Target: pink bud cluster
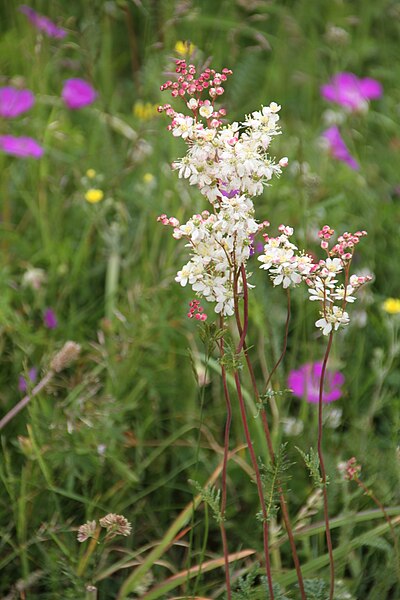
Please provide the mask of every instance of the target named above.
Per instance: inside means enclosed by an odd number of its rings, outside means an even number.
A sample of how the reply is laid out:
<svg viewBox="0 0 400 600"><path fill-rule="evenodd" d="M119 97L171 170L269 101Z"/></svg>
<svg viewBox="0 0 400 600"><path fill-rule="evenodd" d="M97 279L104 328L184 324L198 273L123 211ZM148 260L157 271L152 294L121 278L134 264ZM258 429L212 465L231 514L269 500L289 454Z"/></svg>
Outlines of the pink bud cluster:
<svg viewBox="0 0 400 600"><path fill-rule="evenodd" d="M358 464L356 459L357 458L353 457L349 459L345 465L344 470L344 478L347 480L354 480L358 478L359 474L361 471L361 465Z"/></svg>
<svg viewBox="0 0 400 600"><path fill-rule="evenodd" d="M207 316L202 306L201 306L199 301L194 299L195 300L190 301L189 303L190 309L187 315L190 318L195 318L196 320L203 321L207 320Z"/></svg>
<svg viewBox="0 0 400 600"><path fill-rule="evenodd" d="M172 97L180 97L185 100L188 108L192 111L195 122L199 115L206 118L208 126L217 129L222 123L220 119L226 115L226 110L222 108L218 110L214 109L214 104L215 98L222 95L225 91L223 86L228 76L232 74L231 69L224 68L221 73L217 72L213 69L207 68L196 78L196 67L192 64L187 65L185 60L176 60L176 73L179 75L177 81L168 80L160 87L161 91L170 90ZM158 107L158 112L164 112L173 120L172 127L175 127L174 119L182 114L175 111L170 104L165 104ZM200 98L205 90L208 90L208 94L212 100L206 99L204 100Z"/></svg>
<svg viewBox="0 0 400 600"><path fill-rule="evenodd" d="M196 67L192 64L187 65L185 60L179 59L175 61L176 67L175 72L179 75L178 80L174 82L170 80L166 81L160 88L162 92L170 88L172 97L182 96L180 97L201 95L204 90L208 89L209 96L213 99L217 96L221 96L224 92L224 83L232 72L230 69L224 68L221 73L217 72L213 69L207 68L196 79Z"/></svg>
<svg viewBox="0 0 400 600"><path fill-rule="evenodd" d="M180 225L179 220L174 217L167 217L167 214L163 214L158 217L157 218L157 222L161 222L164 225L170 226L177 227Z"/></svg>
<svg viewBox="0 0 400 600"><path fill-rule="evenodd" d="M361 231L358 231L353 234L346 232L338 238L337 244L333 247L331 251L331 255L335 255L339 256L343 260L350 260L355 247L360 241L361 238L366 236L367 232L365 230Z"/></svg>
<svg viewBox="0 0 400 600"><path fill-rule="evenodd" d="M322 249L326 250L329 256L335 256L339 257L344 261L348 261L352 259L353 252L355 247L359 242L361 238L367 235L366 230L354 232L354 234L347 232L338 237L337 243L336 243L329 252L329 241L335 231L328 225L324 225L318 233L318 237L322 240L320 245Z"/></svg>

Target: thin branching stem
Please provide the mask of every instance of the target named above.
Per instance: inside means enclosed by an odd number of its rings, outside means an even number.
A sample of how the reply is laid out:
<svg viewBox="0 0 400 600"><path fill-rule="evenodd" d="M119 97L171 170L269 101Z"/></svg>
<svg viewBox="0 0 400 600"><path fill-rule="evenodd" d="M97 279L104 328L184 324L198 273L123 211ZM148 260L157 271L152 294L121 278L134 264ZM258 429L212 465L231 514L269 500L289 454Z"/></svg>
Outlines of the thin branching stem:
<svg viewBox="0 0 400 600"><path fill-rule="evenodd" d="M227 413L226 418L224 438L224 448L223 463L221 475L221 485L222 489L221 496L221 517L220 528L223 547L225 570L227 600L231 600L231 590L229 566L229 555L227 539L224 521L226 509L227 497L227 467L229 451L229 444L230 430L232 418L232 410L229 391L227 383L226 370L221 360L221 372ZM222 336L220 343L220 355L222 360L224 355L224 340ZM221 317L220 324L220 328L223 329L224 323L223 317Z"/></svg>
<svg viewBox="0 0 400 600"><path fill-rule="evenodd" d="M274 595L272 579L271 566L269 547L269 536L268 515L265 503L264 492L262 484L260 472L250 434L240 380L237 369L235 369L234 376L245 436L256 480L257 489L262 512L263 538L265 563L270 599L274 600ZM248 325L248 293L246 273L243 264L235 276L234 287L234 300L235 316L239 332L240 338L236 351L237 356L244 348ZM238 293L238 285L239 271L242 278L244 306L243 324L242 326L239 312Z"/></svg>
<svg viewBox="0 0 400 600"><path fill-rule="evenodd" d="M298 556L292 528L286 502L285 496L282 488L278 483L278 490L281 510L283 519L288 537L297 576L301 600L306 600L306 596L304 586L300 563ZM270 373L265 386L266 391L272 377L285 355L287 347L289 325L291 312L290 293L287 289L287 316L285 326L285 336L283 350L278 360ZM272 465L275 461L275 455L270 431L265 408L261 407L261 414L262 422ZM248 354L248 350L245 340L243 343L243 350L254 393L257 403L261 402L256 380L252 364ZM237 325L240 337L242 338L243 329L238 311L235 311Z"/></svg>
<svg viewBox="0 0 400 600"><path fill-rule="evenodd" d="M330 332L329 338L323 362L319 388L319 401L318 424L318 445L317 445L322 482L324 515L326 537L330 567L330 585L329 600L333 600L335 580L334 582L335 572L332 543L330 529L328 504L327 489L327 480L322 448L323 430L323 400L324 382L327 364L333 340L333 331Z"/></svg>
<svg viewBox="0 0 400 600"><path fill-rule="evenodd" d="M249 430L244 402L239 375L237 370L235 369L234 374L235 383L238 396L241 414L245 435L246 441L250 455L253 468L255 474L256 482L262 514L264 549L267 576L270 599L274 600L274 596L272 580L270 556L269 551L269 537L268 516L265 503L264 494L260 473Z"/></svg>

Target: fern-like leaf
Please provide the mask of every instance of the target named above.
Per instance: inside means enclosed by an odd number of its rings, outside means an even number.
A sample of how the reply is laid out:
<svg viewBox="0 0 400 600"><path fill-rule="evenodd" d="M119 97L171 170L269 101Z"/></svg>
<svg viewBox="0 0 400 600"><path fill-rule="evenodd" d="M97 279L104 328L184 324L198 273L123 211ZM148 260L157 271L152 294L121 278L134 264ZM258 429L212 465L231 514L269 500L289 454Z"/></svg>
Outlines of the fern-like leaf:
<svg viewBox="0 0 400 600"><path fill-rule="evenodd" d="M319 459L318 452L311 447L308 454L302 451L300 448L296 447L296 448L301 455L306 465L309 470L313 483L316 488L324 488L324 482L320 472L320 463ZM326 478L326 486L328 483L328 478Z"/></svg>
<svg viewBox="0 0 400 600"><path fill-rule="evenodd" d="M204 503L206 503L211 509L213 517L219 525L224 519L220 508L221 496L221 491L214 487L208 486L203 488L199 482L190 479L189 482L196 490L200 495Z"/></svg>

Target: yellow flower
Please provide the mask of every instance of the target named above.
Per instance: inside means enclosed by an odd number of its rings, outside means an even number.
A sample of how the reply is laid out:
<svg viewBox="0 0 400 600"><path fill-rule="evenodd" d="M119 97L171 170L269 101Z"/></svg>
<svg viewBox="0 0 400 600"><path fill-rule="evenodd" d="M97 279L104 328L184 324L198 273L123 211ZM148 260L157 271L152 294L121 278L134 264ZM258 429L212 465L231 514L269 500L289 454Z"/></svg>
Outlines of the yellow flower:
<svg viewBox="0 0 400 600"><path fill-rule="evenodd" d="M143 180L145 184L149 184L153 182L154 178L154 175L151 173L148 172L143 175Z"/></svg>
<svg viewBox="0 0 400 600"><path fill-rule="evenodd" d="M191 56L197 47L189 41L184 41L180 40L176 42L175 47L175 51L179 54L183 56Z"/></svg>
<svg viewBox="0 0 400 600"><path fill-rule="evenodd" d="M143 101L139 100L134 103L133 109L133 115L141 120L149 120L153 118L158 114L157 110L158 106L157 104L153 104L149 102L144 103Z"/></svg>
<svg viewBox="0 0 400 600"><path fill-rule="evenodd" d="M387 298L384 302L382 306L383 310L390 314L399 314L400 312L400 298Z"/></svg>
<svg viewBox="0 0 400 600"><path fill-rule="evenodd" d="M104 194L102 190L94 188L90 188L85 194L85 199L90 203L95 203L99 202L104 198Z"/></svg>
<svg viewBox="0 0 400 600"><path fill-rule="evenodd" d="M86 171L86 176L90 179L91 179L95 178L96 174L96 171L93 169L91 168Z"/></svg>

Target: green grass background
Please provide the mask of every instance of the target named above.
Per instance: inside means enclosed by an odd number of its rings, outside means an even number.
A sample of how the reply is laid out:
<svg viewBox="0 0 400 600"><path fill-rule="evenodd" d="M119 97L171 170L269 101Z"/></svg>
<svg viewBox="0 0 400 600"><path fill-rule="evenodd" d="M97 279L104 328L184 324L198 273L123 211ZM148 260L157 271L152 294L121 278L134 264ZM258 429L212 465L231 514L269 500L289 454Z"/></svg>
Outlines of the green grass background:
<svg viewBox="0 0 400 600"><path fill-rule="evenodd" d="M63 373L1 432L0 495L0 591L5 598L84 598L85 585L122 559L143 561L151 545L160 540L194 494L188 478L204 483L220 462L225 410L216 357L208 367L210 384L199 390L193 375L188 348L200 365L205 353L195 325L185 317L191 293L174 282L175 274L185 260L185 251L155 219L164 212L182 219L206 207L203 198L171 172L170 163L186 149L168 133L164 116L143 120L132 109L138 101L156 104L170 101L158 88L173 68L177 40L190 40L196 47L193 61L234 69L222 101L233 121L273 100L281 104L282 135L274 141L273 153L288 156L291 165L256 202L258 220L268 219L275 229L282 221L295 227L299 246L317 252L315 233L326 222L339 232L366 229L369 234L357 250L356 267L374 272L375 279L351 310L367 312L367 324L358 327L356 322L336 338L330 364L345 374L342 424L337 430L327 430L325 440L331 516L344 519L332 533L339 552L337 572L355 599L379 600L400 597L394 564L393 542L388 532L373 529L386 522L373 512L359 523L353 515L376 508L354 485L338 482L336 464L355 455L363 465L363 478L395 516L400 511L399 407L399 316L385 314L381 306L386 297L399 297L400 213L399 57L400 9L396 0L238 1L33 1L29 5L67 28L65 40L52 40L37 34L13 1L0 3L0 84L19 82L36 92L36 107L18 119L0 122L1 134L32 135L45 145L45 156L39 161L17 159L1 154L0 292L0 408L4 414L20 399L17 377L35 365L43 375L54 352L69 338L83 345L80 361ZM334 108L321 98L319 88L336 72L345 70L380 80L385 94L363 115L348 115L341 127L347 144L362 167L357 173L322 151L319 140L324 127L324 111ZM254 258L249 341L259 382L281 351L286 310L283 294L272 287ZM218 530L201 506L194 517L190 552L188 534L163 552L161 563L144 568L150 586L201 561L222 556ZM255 488L241 463L230 464L227 535L231 551L262 548ZM299 416L306 426L301 437L287 439L277 427L274 442L288 441L289 456L294 463L289 495L291 515L296 515L314 490L295 446L306 450L316 443L316 408L290 397L278 402L278 417ZM288 370L323 356L324 342L314 330L315 311L300 290L294 293L288 354L275 382L276 389L285 387ZM78 566L86 548L76 542L76 527L108 512L124 514L132 524L133 536L114 542L78 576ZM69 112L60 99L63 80L77 75L92 83L100 95L91 107ZM223 571L217 569L158 597L199 595L223 598ZM300 557L310 576L327 576L326 566L317 561L325 552L323 531L299 539ZM98 581L99 598L115 598L132 565ZM95 168L105 199L95 206L85 202L85 172ZM288 547L283 543L272 557L278 580L292 569ZM32 267L44 269L48 280L37 293L23 284L23 274ZM42 324L44 308L53 307L60 325L50 332ZM243 442L241 425L235 408L231 447ZM257 421L251 418L258 453L263 454ZM253 556L233 566L236 573L256 563ZM335 38L333 26L345 32ZM321 511L311 519L320 522ZM364 534L360 544L350 544Z"/></svg>

